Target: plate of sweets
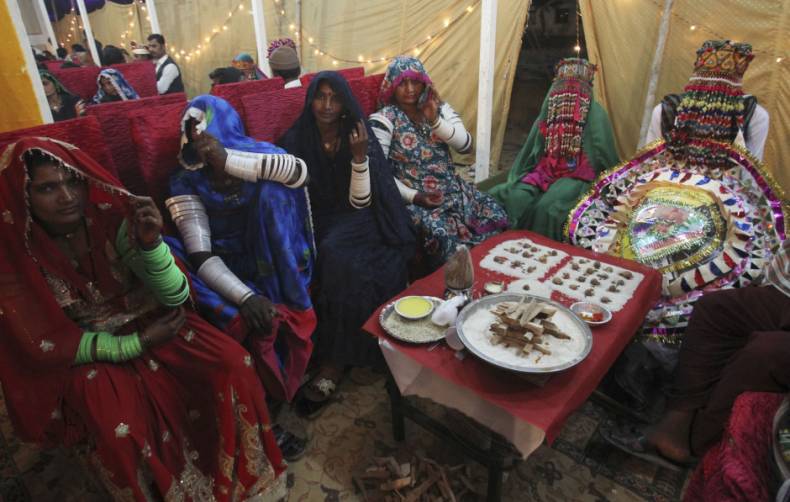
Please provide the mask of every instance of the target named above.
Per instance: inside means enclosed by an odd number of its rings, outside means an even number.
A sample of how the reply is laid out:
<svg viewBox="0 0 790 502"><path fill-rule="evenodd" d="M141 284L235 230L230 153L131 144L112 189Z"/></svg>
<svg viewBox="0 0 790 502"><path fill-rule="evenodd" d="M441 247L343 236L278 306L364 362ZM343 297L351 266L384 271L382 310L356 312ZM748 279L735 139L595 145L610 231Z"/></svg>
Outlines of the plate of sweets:
<svg viewBox="0 0 790 502"><path fill-rule="evenodd" d="M440 298L428 296L407 296L392 302L382 309L379 318L380 324L387 334L400 341L417 344L426 343L432 343L444 339L447 327L434 324L431 319L430 315L438 305L443 302Z"/></svg>
<svg viewBox="0 0 790 502"><path fill-rule="evenodd" d="M481 359L500 368L522 373L552 373L572 367L585 359L592 348L592 334L588 325L563 305L548 299L527 294L503 293L484 297L469 304L459 314L456 325L459 337L468 350Z"/></svg>

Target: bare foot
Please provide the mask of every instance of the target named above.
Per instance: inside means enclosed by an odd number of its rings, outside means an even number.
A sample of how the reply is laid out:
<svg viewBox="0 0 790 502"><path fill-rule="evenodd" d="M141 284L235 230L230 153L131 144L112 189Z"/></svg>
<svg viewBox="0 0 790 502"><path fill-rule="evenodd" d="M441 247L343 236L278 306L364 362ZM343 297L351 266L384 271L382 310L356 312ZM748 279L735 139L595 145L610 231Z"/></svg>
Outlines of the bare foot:
<svg viewBox="0 0 790 502"><path fill-rule="evenodd" d="M658 424L647 429L645 432L647 438L650 443L657 448L662 455L672 460L683 463L689 462L692 458L689 442L689 435L691 424L693 417L693 411L669 410L662 418Z"/></svg>

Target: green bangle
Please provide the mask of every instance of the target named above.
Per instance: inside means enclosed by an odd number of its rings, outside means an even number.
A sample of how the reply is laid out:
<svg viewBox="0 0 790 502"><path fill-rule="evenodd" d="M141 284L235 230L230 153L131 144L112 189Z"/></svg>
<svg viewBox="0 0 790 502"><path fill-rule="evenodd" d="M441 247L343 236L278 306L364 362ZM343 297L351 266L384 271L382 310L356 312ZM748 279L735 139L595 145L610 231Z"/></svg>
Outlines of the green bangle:
<svg viewBox="0 0 790 502"><path fill-rule="evenodd" d="M94 341L99 334L100 333L85 331L80 341L75 359L75 363L79 365L93 362L93 347Z"/></svg>

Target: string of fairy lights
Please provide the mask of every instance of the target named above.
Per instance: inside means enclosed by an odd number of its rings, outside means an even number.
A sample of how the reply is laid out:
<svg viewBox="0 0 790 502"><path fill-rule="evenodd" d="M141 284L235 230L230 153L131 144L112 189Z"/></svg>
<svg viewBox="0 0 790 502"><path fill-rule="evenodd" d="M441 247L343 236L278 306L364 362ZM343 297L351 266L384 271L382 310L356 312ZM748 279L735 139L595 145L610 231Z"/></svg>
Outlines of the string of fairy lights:
<svg viewBox="0 0 790 502"><path fill-rule="evenodd" d="M202 41L197 44L190 49L179 48L172 44L169 44L169 52L175 59L180 60L183 58L186 62L190 62L195 59L201 56L210 45L213 40L218 36L228 31L230 23L234 16L241 13L248 12L251 14L251 9L246 8L242 0L232 9L228 11L227 15L222 23L214 26L209 34L201 37Z"/></svg>

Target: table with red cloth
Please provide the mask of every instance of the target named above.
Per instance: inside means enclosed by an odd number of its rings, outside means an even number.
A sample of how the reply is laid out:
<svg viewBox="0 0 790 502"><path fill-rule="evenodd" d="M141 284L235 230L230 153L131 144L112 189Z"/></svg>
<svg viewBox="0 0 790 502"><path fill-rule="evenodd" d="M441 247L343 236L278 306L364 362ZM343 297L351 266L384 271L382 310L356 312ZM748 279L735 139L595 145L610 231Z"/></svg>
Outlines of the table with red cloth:
<svg viewBox="0 0 790 502"><path fill-rule="evenodd" d="M593 340L591 352L586 359L572 368L553 374L539 386L514 373L493 366L467 353L461 358L443 342L438 347L405 344L387 335L379 324L380 307L362 328L380 339L381 348L402 395L415 394L455 408L507 438L526 456L539 446L544 438L550 443L555 439L569 415L585 402L637 331L651 307L658 300L661 289L661 275L653 269L634 262L596 253L552 240L528 231L508 231L487 240L471 250L475 275L475 293L482 291L484 283L491 281L509 282L515 279L481 267L479 263L495 246L506 241L527 238L538 244L566 252L570 255L593 259L643 274L644 278L623 308L615 313L610 323L592 328ZM418 295L442 296L444 291L444 273L442 269L415 282L398 296ZM552 298L569 307L570 299L556 295ZM502 423L501 416L509 417L512 423ZM520 429L520 434L513 434L516 428Z"/></svg>

